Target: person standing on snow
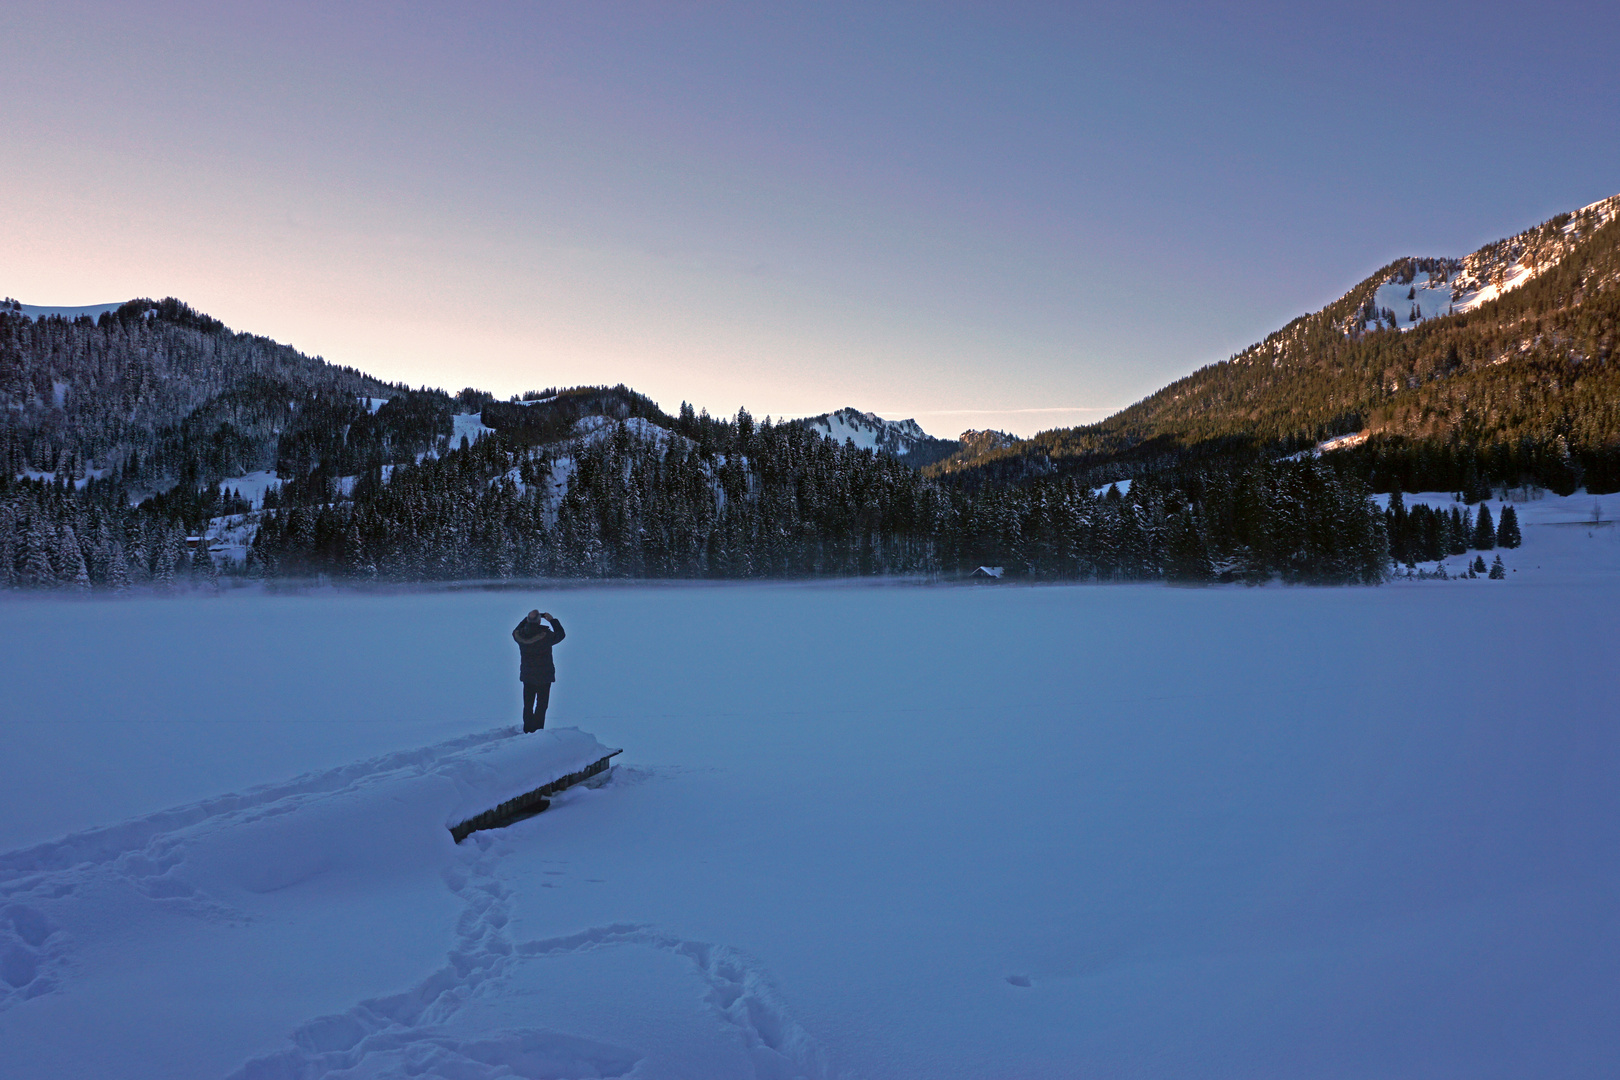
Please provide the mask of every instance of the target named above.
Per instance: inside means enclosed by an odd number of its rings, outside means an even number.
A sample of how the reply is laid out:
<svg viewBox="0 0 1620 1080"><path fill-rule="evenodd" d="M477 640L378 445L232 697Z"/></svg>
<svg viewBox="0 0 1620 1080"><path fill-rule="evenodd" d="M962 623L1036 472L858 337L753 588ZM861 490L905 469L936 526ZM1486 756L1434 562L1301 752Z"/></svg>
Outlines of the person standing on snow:
<svg viewBox="0 0 1620 1080"><path fill-rule="evenodd" d="M523 731L531 732L543 729L555 672L551 647L565 638L565 631L555 616L532 609L513 631L513 637L520 649L520 678L523 685Z"/></svg>

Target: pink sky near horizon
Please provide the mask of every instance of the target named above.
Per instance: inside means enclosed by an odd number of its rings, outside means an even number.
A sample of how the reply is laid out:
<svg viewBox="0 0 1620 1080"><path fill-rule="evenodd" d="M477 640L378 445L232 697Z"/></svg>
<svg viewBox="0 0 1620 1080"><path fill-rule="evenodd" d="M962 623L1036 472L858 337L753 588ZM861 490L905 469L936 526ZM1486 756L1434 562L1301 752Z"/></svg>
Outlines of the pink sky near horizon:
<svg viewBox="0 0 1620 1080"><path fill-rule="evenodd" d="M485 5L473 17L434 7L85 4L16 11L0 41L0 84L9 114L0 177L7 208L0 291L30 305L76 305L172 294L228 323L390 380L510 394L552 385L625 382L672 410L684 399L717 414L804 416L848 406L919 421L934 435L992 426L1020 434L1094 420L1320 306L1399 254L1456 254L1620 190L1616 71L1604 58L1616 16L1588 13L1586 33L1526 46L1534 17L1509 6L1435 7L1433 16L1469 12L1443 35L1355 35L1361 20L1396 28L1408 6L1337 11L1252 6L1241 14L1185 5L989 8L967 6Z"/></svg>

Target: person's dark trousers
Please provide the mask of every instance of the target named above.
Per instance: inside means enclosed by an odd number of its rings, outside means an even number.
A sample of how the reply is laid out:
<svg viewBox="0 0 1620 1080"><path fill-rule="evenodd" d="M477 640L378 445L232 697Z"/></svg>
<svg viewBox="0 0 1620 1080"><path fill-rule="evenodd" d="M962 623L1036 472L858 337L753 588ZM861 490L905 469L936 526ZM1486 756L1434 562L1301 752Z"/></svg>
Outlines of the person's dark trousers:
<svg viewBox="0 0 1620 1080"><path fill-rule="evenodd" d="M524 682L523 687L523 730L527 733L543 729L551 690L551 683L532 683Z"/></svg>

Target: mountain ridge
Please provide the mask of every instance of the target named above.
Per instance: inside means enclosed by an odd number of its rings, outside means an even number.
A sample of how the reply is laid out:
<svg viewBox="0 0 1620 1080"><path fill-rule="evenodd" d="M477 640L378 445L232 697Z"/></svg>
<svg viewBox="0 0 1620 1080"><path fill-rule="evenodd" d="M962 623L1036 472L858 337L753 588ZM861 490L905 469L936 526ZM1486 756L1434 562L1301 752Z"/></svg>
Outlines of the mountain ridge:
<svg viewBox="0 0 1620 1080"><path fill-rule="evenodd" d="M1480 448L1506 443L1530 446L1526 454L1570 458L1567 468L1539 462L1536 470L1607 474L1620 420L1603 401L1620 397L1620 381L1612 365L1620 282L1620 195L1551 219L1458 259L1402 258L1384 266L1323 308L1299 317L1228 359L1196 370L1096 424L1041 432L1030 439L936 462L929 473L967 483L999 483L1060 471L1158 468L1206 454L1288 454L1344 434L1366 432L1365 453L1386 453L1391 439ZM1378 293L1392 286L1414 295L1410 307L1392 323Z"/></svg>
<svg viewBox="0 0 1620 1080"><path fill-rule="evenodd" d="M382 446L387 463L420 453L453 436L452 416L478 413L483 423L531 445L564 438L584 416L640 417L667 429L700 422L686 405L679 419L625 386L549 389L505 402L472 387L453 395L441 390L393 384L258 335L237 332L175 298L72 307L25 305L9 297L0 301L0 398L6 467L14 477L67 474L77 478L118 470L139 491L162 492L174 483L225 479L236 475L310 467L323 454L340 458L339 471L357 471L357 456L336 445L358 433L364 446ZM848 407L836 412L784 422L921 467L953 450L956 443L931 437L913 420L891 421Z"/></svg>

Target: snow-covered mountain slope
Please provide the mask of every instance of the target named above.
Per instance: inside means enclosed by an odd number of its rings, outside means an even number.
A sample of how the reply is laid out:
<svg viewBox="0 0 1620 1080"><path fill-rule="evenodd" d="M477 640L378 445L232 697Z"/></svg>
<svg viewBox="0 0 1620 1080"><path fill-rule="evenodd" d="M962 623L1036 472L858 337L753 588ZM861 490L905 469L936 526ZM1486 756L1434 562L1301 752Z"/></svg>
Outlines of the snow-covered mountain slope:
<svg viewBox="0 0 1620 1080"><path fill-rule="evenodd" d="M630 440L652 442L662 451L673 439L690 448L692 441L644 418L634 416L621 420L603 416L588 416L575 422L570 437L560 445L571 448L593 445L613 438L622 430Z"/></svg>
<svg viewBox="0 0 1620 1080"><path fill-rule="evenodd" d="M894 421L849 407L833 412L793 421L841 444L848 444L903 458L918 464L936 460L955 449L954 442L929 436L914 419Z"/></svg>
<svg viewBox="0 0 1620 1080"><path fill-rule="evenodd" d="M1449 258L1407 259L1396 264L1381 281L1371 282L1372 290L1345 328L1350 333L1393 328L1407 329L1428 319L1472 311L1484 304L1525 285L1563 260L1579 243L1620 214L1620 194L1554 218L1531 229L1483 247L1461 259Z"/></svg>
<svg viewBox="0 0 1620 1080"><path fill-rule="evenodd" d="M558 506L567 494L569 485L577 470L577 459L582 452L621 439L629 446L645 446L660 454L674 442L690 451L694 445L691 440L641 417L617 420L602 416L588 416L576 421L568 437L550 445L545 470L525 481L525 467L516 467L490 481L491 485L509 482L513 491L520 494L527 492L531 482L540 484L545 492L544 518L549 525L555 522ZM713 482L712 470L706 465L699 465L700 470L709 482Z"/></svg>

